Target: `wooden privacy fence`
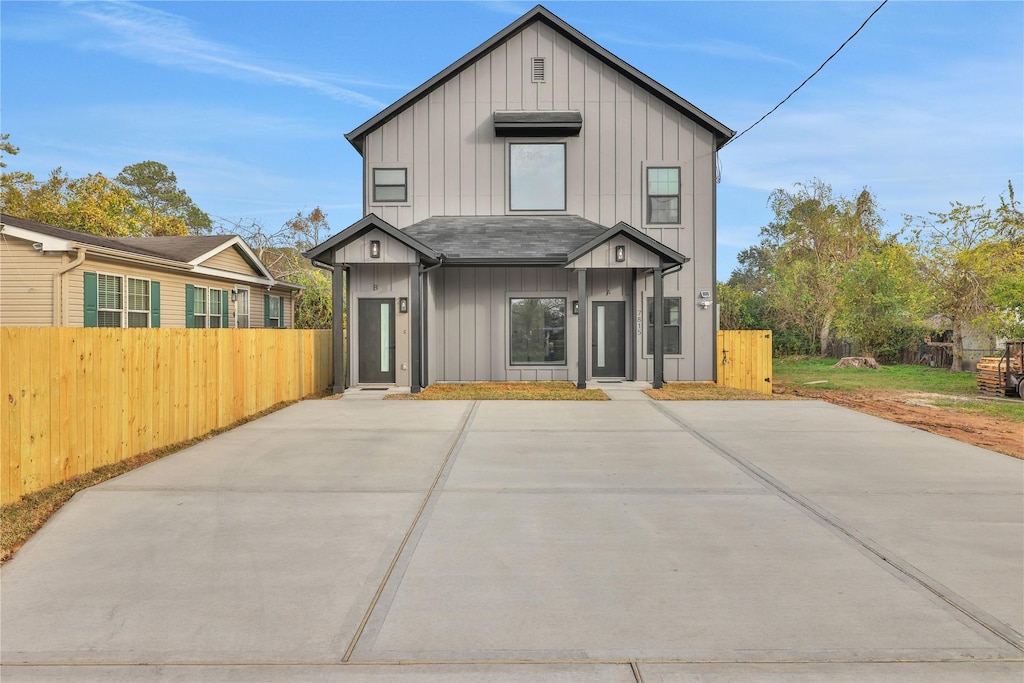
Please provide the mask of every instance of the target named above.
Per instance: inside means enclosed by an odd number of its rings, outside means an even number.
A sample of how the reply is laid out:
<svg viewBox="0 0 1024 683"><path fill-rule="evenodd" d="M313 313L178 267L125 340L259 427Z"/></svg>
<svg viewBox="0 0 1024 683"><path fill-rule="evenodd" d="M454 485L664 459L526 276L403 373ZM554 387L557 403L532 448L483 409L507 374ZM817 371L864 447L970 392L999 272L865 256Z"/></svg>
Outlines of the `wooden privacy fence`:
<svg viewBox="0 0 1024 683"><path fill-rule="evenodd" d="M327 330L241 330L35 328L0 327L0 502L9 503L28 493L107 464L207 434L284 401L299 399L326 390L332 382L331 332Z"/></svg>
<svg viewBox="0 0 1024 683"><path fill-rule="evenodd" d="M772 332L768 330L724 330L718 332L717 341L718 364L717 385L749 390L767 394L772 394Z"/></svg>

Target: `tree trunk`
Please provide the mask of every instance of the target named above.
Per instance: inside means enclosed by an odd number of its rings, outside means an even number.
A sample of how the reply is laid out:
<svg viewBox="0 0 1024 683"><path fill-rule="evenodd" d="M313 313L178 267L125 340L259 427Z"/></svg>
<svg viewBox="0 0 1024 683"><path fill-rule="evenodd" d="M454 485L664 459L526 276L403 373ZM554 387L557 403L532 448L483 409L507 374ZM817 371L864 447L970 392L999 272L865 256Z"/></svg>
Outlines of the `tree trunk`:
<svg viewBox="0 0 1024 683"><path fill-rule="evenodd" d="M833 317L833 312L829 310L826 314L822 322L822 325L819 332L820 356L825 356L827 355L831 324Z"/></svg>
<svg viewBox="0 0 1024 683"><path fill-rule="evenodd" d="M958 320L953 321L952 359L951 372L963 372L963 359L964 355L962 323Z"/></svg>

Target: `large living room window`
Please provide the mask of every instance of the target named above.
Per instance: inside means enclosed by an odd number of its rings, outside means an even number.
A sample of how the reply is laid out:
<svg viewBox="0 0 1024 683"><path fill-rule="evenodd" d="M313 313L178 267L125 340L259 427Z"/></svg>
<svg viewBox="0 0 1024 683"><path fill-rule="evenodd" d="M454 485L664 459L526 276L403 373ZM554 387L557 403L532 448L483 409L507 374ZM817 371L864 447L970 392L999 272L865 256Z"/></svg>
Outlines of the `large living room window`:
<svg viewBox="0 0 1024 683"><path fill-rule="evenodd" d="M566 148L564 143L510 143L509 148L510 193L509 208L513 211L564 211L566 207Z"/></svg>
<svg viewBox="0 0 1024 683"><path fill-rule="evenodd" d="M566 365L566 299L555 297L548 298L542 297L526 298L510 298L510 365Z"/></svg>

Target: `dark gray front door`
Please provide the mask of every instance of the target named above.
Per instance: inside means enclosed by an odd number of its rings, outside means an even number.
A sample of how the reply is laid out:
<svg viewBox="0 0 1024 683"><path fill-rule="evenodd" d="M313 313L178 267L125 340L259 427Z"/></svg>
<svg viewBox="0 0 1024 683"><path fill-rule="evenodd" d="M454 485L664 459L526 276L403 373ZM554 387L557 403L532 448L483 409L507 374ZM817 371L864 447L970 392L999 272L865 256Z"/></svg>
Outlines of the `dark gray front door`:
<svg viewBox="0 0 1024 683"><path fill-rule="evenodd" d="M395 299L359 299L359 371L358 382L363 383L395 383Z"/></svg>
<svg viewBox="0 0 1024 683"><path fill-rule="evenodd" d="M593 302L591 352L593 377L626 377L626 350L625 335L626 331L625 302L608 301L604 302Z"/></svg>

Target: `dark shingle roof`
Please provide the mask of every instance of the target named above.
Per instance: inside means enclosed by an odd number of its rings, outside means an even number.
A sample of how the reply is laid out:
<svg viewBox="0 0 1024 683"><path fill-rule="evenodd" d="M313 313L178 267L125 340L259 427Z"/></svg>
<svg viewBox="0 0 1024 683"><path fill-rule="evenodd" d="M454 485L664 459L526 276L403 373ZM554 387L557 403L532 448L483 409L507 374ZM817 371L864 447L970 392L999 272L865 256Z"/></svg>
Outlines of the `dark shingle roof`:
<svg viewBox="0 0 1024 683"><path fill-rule="evenodd" d="M189 262L202 255L233 239L236 235L213 235L209 236L177 236L122 238L112 238L114 242L122 245L144 249L170 260Z"/></svg>
<svg viewBox="0 0 1024 683"><path fill-rule="evenodd" d="M480 216L432 217L412 225L404 230L407 234L444 255L445 260L451 262L481 261L496 262L564 262L568 253L605 232L605 227L574 215L559 216Z"/></svg>

